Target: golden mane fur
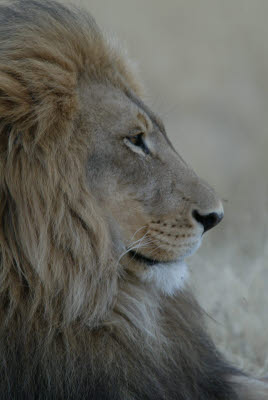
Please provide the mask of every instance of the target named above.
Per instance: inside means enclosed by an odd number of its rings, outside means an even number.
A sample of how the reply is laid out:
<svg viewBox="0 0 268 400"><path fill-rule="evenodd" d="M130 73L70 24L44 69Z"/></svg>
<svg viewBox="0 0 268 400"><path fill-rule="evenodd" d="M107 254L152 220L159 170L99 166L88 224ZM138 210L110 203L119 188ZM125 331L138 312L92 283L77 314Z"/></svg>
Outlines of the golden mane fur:
<svg viewBox="0 0 268 400"><path fill-rule="evenodd" d="M229 377L240 374L223 361L204 330L201 311L187 288L174 297L163 296L154 288L149 289L132 274L123 270L115 251L109 224L88 185L85 169L90 143L80 111L81 101L79 91L85 79L90 82L106 82L123 92L131 91L139 97L141 89L127 60L103 35L92 18L86 14L50 1L25 0L2 3L0 7L0 280L0 359L0 399L109 399L136 400L237 399Z"/></svg>
<svg viewBox="0 0 268 400"><path fill-rule="evenodd" d="M94 80L109 79L119 87L123 83L113 75L114 68L131 80L130 74L126 72L123 60L105 42L92 19L79 17L77 21L66 9L62 9L61 21L49 4L43 6L37 2L20 2L26 10L31 5L33 15L38 14L38 37L23 14L16 24L17 36L1 40L1 99L0 104L1 126L1 228L2 283L1 293L13 299L9 307L9 318L17 308L23 307L24 292L30 288L34 291L25 316L26 325L30 326L38 313L45 311L53 322L63 324L82 318L89 324L101 317L106 310L106 296L112 296L114 285L114 273L107 227L101 217L89 191L84 173L87 153L86 138L81 135L77 138L75 126L79 121L75 120L78 103L77 87L85 70ZM46 13L46 19L42 22L42 13ZM16 7L9 9L16 15ZM63 44L58 38L65 37Z"/></svg>

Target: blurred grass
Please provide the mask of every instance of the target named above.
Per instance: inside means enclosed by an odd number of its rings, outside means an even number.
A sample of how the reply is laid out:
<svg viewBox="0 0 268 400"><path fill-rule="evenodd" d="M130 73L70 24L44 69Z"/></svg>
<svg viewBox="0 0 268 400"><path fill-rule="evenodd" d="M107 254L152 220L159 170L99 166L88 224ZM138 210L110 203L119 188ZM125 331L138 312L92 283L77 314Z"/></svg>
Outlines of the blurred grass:
<svg viewBox="0 0 268 400"><path fill-rule="evenodd" d="M207 0L200 2L193 0L112 0L82 0L78 2L88 8L101 27L114 33L127 47L132 58L138 61L140 73L148 89L148 102L160 115L166 124L167 130L177 149L194 168L196 172L214 186L225 201L225 218L221 225L208 233L199 252L189 260L194 287L201 304L215 320L209 320L209 326L215 340L227 357L238 365L256 373L268 372L268 192L268 41L268 2L264 0L227 0L223 1Z"/></svg>

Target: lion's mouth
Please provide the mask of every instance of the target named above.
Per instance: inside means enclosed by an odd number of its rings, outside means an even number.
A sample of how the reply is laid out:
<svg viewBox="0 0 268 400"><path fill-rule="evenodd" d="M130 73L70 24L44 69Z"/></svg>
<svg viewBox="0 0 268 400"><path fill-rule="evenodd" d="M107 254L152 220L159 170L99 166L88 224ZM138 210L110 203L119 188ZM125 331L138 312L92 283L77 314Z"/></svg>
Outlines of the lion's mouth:
<svg viewBox="0 0 268 400"><path fill-rule="evenodd" d="M179 260L172 260L164 261L156 259L151 258L143 255L134 250L130 250L128 253L132 259L134 259L139 262L145 264L149 266L152 266L158 264L169 264L175 262Z"/></svg>
<svg viewBox="0 0 268 400"><path fill-rule="evenodd" d="M202 242L202 237L199 237L189 243L185 243L185 247L184 248L177 257L167 259L163 259L162 257L159 259L150 257L146 255L141 254L137 249L127 251L128 256L133 260L134 260L144 265L149 266L153 266L158 264L167 265L175 263L182 262L188 257L195 253L200 246Z"/></svg>

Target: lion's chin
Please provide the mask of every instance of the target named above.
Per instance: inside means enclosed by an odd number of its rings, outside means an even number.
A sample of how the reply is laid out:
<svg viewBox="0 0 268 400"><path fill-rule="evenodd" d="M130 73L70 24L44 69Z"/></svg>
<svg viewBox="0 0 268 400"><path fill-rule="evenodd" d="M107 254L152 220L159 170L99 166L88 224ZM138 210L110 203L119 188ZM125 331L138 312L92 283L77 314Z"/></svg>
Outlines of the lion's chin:
<svg viewBox="0 0 268 400"><path fill-rule="evenodd" d="M184 261L176 261L178 262L163 263L159 263L152 265L141 273L140 278L143 281L155 286L158 289L164 294L170 296L174 295L178 291L183 289L188 279L189 274L187 266Z"/></svg>
<svg viewBox="0 0 268 400"><path fill-rule="evenodd" d="M147 258L136 253L135 258L139 257L143 260L138 260L143 262L147 267L140 272L139 276L142 281L154 286L158 289L164 294L170 296L174 295L177 292L183 290L189 276L188 268L185 262L185 258L190 256L197 251L200 246L202 242L202 238L199 239L187 246L185 246L185 250L182 255L180 255L178 259L174 261L173 260L164 262L153 260L149 263Z"/></svg>

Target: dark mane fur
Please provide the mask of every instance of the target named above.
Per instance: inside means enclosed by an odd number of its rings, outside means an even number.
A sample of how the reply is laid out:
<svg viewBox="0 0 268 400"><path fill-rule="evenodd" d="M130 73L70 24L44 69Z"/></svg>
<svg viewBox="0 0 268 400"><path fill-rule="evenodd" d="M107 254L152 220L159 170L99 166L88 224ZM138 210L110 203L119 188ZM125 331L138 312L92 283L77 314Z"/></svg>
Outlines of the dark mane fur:
<svg viewBox="0 0 268 400"><path fill-rule="evenodd" d="M94 399L98 400L103 399L167 400L172 399L228 400L237 398L225 378L237 372L225 363L204 331L202 326L200 310L189 294L185 293L179 297L166 300L159 316L162 326L162 340L146 337L128 322L129 326L135 336L132 340L107 322L107 326L92 330L83 328L78 325L57 333L48 344L48 332L45 328L29 340L22 337L19 330L5 339L6 343L1 343L1 348L8 348L7 354L1 354L5 362L1 374L1 393L5 393L2 399ZM127 316L122 315L122 320Z"/></svg>

